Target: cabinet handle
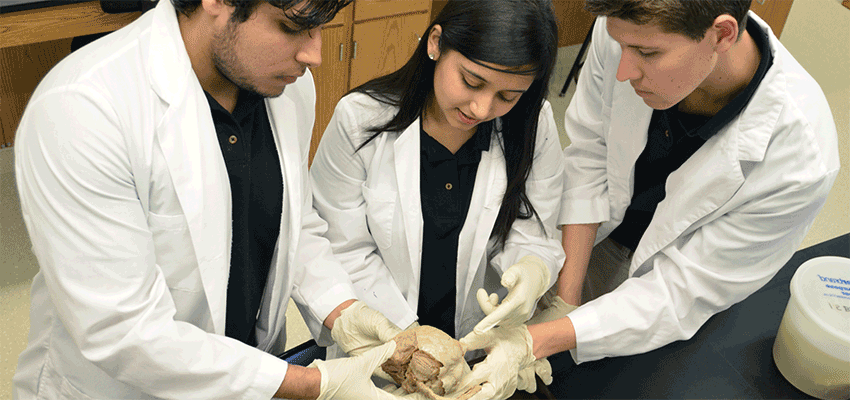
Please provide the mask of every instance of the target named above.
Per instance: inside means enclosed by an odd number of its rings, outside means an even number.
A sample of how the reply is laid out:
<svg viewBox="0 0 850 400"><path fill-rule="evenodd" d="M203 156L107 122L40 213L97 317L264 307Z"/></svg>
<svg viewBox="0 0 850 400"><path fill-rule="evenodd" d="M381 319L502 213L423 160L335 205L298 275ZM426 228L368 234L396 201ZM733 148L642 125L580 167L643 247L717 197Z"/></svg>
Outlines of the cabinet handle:
<svg viewBox="0 0 850 400"><path fill-rule="evenodd" d="M358 44L355 40L353 43L353 52L352 59L356 59L357 53Z"/></svg>
<svg viewBox="0 0 850 400"><path fill-rule="evenodd" d="M339 47L339 61L343 61L344 53L344 45L342 42Z"/></svg>
<svg viewBox="0 0 850 400"><path fill-rule="evenodd" d="M758 4L763 5L764 5L764 4L766 0L755 0Z"/></svg>

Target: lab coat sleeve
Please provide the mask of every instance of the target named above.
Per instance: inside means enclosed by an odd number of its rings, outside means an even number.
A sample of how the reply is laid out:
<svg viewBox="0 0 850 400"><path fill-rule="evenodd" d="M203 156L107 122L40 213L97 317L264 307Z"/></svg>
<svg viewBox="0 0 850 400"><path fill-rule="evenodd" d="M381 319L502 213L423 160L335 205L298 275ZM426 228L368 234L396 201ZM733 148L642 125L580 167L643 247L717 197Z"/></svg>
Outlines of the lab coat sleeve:
<svg viewBox="0 0 850 400"><path fill-rule="evenodd" d="M490 264L501 274L525 255L534 255L543 260L550 270L550 280L547 287L553 285L564 262L565 257L560 235L556 225L559 213L564 180L564 163L557 128L555 124L551 106L547 100L543 105L538 122L537 137L532 169L526 184L526 193L539 218L517 219L513 224L503 251L493 257Z"/></svg>
<svg viewBox="0 0 850 400"><path fill-rule="evenodd" d="M755 188L745 184L738 192L749 200L730 212L680 237L650 259L651 270L641 276L628 279L614 291L582 306L569 315L576 331L577 348L571 352L578 362L590 361L606 357L644 353L678 340L688 340L713 315L743 300L767 283L787 261L798 248L822 206L837 174L837 168L829 170L817 165L798 165L792 162L785 165L769 164L752 173L749 179L776 183ZM789 144L787 158L795 158L798 147ZM817 180L806 177L813 170Z"/></svg>
<svg viewBox="0 0 850 400"><path fill-rule="evenodd" d="M366 130L377 123L375 118L393 109L381 105L362 94L352 94L343 98L337 105L333 116L324 133L311 167L311 176L314 187L314 205L320 216L328 222L329 228L326 236L330 241L334 253L353 282L359 298L372 308L378 310L387 309L387 304L392 304L394 311L384 316L403 329L416 320L416 313L409 305L381 257L367 222L367 206L364 194L368 165L364 155L369 149L356 150L371 134Z"/></svg>
<svg viewBox="0 0 850 400"><path fill-rule="evenodd" d="M48 290L62 324L85 357L113 378L159 398L252 399L270 398L278 388L287 370L286 362L235 340L206 332L192 324L174 320L175 306L161 268L157 264L151 233L136 190L122 127L127 121L119 117L108 100L87 87L64 86L52 89L33 98L21 123L15 148L17 178L23 216Z"/></svg>
<svg viewBox="0 0 850 400"><path fill-rule="evenodd" d="M610 46L613 41L600 40L601 35L607 35L604 17L596 20L591 43L588 49L585 63L580 74L576 91L565 113L565 131L571 142L563 151L565 161L564 188L558 225L595 223L607 221L609 217L609 206L607 176L607 154L606 139L603 134L605 127L603 121L610 120L611 108L606 106L603 97L603 68L600 60L611 59L610 53L619 50Z"/></svg>

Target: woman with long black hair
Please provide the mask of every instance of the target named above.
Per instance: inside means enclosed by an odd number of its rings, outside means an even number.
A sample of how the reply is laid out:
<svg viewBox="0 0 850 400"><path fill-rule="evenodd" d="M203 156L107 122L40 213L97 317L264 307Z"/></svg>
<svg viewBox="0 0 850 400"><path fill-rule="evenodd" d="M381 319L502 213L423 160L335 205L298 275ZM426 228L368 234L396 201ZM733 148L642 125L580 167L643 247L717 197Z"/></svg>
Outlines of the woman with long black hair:
<svg viewBox="0 0 850 400"><path fill-rule="evenodd" d="M563 158L551 107L544 99L557 54L557 28L550 0L450 0L427 30L411 59L399 70L356 87L338 103L311 167L315 207L329 225L326 237L359 291L360 299L403 329L415 322L440 328L455 338L496 324L514 325L527 321L539 297L554 283L565 258L556 224L563 184Z"/></svg>

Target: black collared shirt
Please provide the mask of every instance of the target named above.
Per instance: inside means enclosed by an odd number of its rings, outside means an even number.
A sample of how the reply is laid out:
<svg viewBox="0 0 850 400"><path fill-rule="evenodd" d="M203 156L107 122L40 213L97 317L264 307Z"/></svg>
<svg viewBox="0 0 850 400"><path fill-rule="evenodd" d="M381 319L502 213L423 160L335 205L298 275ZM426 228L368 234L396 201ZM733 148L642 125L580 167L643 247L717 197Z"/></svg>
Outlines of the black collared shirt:
<svg viewBox="0 0 850 400"><path fill-rule="evenodd" d="M635 164L635 185L631 202L626 211L623 221L608 237L634 251L652 219L657 206L666 197L665 184L668 176L686 161L709 139L740 115L752 97L771 65L773 60L767 33L754 22L750 21L747 25L747 31L753 39L761 55L761 59L755 75L743 91L734 98L714 116L706 116L683 113L675 106L667 110L654 110L649 127L647 145Z"/></svg>
<svg viewBox="0 0 850 400"><path fill-rule="evenodd" d="M418 314L420 324L437 327L453 337L455 332L454 320L455 312L458 239L470 205L477 171L482 152L490 148L490 132L478 131L454 154L421 129L420 189L423 218L423 235Z"/></svg>
<svg viewBox="0 0 850 400"><path fill-rule="evenodd" d="M270 264L279 234L282 206L283 186L279 158L263 98L259 95L241 90L232 115L205 91L211 110L216 132L226 166L230 183L232 203L232 244L228 285L225 335L253 346L257 344L254 328L258 311L270 269Z"/></svg>

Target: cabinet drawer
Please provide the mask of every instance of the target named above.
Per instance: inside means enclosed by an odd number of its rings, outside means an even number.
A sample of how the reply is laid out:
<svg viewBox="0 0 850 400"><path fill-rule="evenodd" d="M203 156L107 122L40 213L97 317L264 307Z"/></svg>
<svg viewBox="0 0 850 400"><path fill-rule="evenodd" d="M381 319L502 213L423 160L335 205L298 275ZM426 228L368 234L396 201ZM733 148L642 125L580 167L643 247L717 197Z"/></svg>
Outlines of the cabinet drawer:
<svg viewBox="0 0 850 400"><path fill-rule="evenodd" d="M430 12L431 0L358 0L354 2L354 20L359 21L375 19L385 17L416 12Z"/></svg>

